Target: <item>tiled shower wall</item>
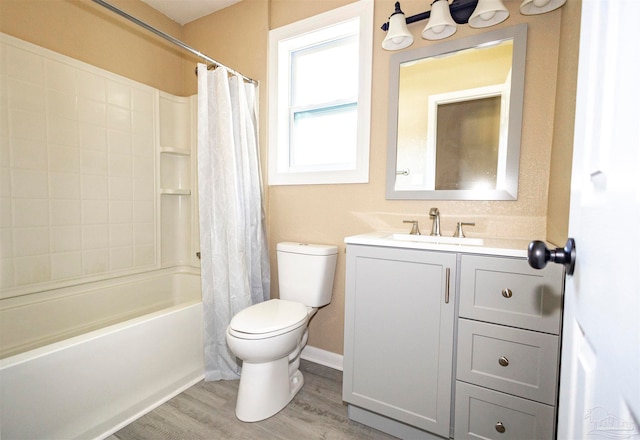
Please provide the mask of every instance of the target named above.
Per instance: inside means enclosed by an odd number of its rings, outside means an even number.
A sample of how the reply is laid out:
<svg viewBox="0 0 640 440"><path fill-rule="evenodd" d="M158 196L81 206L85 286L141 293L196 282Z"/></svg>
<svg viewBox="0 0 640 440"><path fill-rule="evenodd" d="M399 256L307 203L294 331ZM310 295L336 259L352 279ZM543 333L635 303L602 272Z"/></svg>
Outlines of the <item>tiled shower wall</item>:
<svg viewBox="0 0 640 440"><path fill-rule="evenodd" d="M157 90L13 38L0 33L0 290L14 290L55 281L102 277L151 269L159 265L156 187L157 164L155 151L158 119L158 94Z"/></svg>

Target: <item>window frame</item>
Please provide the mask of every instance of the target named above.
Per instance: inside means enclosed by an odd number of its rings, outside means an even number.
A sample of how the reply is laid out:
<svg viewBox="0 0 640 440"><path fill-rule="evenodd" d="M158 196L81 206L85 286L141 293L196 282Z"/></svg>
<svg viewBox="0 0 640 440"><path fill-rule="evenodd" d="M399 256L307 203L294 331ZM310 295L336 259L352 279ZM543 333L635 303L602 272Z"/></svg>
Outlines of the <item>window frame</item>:
<svg viewBox="0 0 640 440"><path fill-rule="evenodd" d="M373 38L373 0L359 0L345 6L269 31L269 74L268 149L269 165L268 182L270 186L283 185L369 183L369 159ZM330 36L331 27L355 19L359 19L359 66L357 112L357 135L355 168L328 170L311 166L301 170L289 165L291 135L293 131L290 102L291 82L290 53L321 40L325 28Z"/></svg>

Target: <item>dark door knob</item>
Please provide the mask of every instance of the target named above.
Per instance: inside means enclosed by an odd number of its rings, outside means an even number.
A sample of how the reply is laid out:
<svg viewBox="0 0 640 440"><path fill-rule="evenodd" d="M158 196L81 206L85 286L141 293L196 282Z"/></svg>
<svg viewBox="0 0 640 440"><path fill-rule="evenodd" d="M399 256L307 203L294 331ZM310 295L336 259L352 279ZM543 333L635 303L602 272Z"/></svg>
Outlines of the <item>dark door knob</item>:
<svg viewBox="0 0 640 440"><path fill-rule="evenodd" d="M549 250L544 243L544 242L536 240L531 242L528 247L528 261L530 266L536 269L543 269L548 261L564 265L568 275L572 275L575 267L576 251L575 241L573 238L569 238L564 248L557 248L553 250Z"/></svg>

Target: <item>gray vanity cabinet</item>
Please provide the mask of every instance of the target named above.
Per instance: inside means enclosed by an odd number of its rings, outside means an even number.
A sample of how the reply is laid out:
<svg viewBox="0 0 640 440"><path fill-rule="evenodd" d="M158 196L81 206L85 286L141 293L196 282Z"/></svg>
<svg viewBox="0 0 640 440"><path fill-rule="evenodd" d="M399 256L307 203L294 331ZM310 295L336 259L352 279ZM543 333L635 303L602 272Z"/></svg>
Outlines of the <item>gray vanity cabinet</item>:
<svg viewBox="0 0 640 440"><path fill-rule="evenodd" d="M456 253L353 245L349 245L347 251L345 314L345 344L343 390L343 398L349 405L349 417L404 438L420 438L426 431L448 438L450 433L454 334L454 313L456 269Z"/></svg>
<svg viewBox="0 0 640 440"><path fill-rule="evenodd" d="M553 439L555 430L555 412L557 400L561 317L564 273L561 265L549 265L542 270L531 269L525 258L515 258L462 254L460 262L459 308L455 397L455 439Z"/></svg>

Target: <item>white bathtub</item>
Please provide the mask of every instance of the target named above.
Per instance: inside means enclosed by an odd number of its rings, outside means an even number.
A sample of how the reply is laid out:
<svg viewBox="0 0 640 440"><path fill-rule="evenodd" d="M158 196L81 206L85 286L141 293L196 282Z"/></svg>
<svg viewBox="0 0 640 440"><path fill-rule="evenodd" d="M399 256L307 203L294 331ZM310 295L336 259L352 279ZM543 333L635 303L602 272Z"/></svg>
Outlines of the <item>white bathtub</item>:
<svg viewBox="0 0 640 440"><path fill-rule="evenodd" d="M0 360L0 436L2 440L25 439L49 439L104 438L203 378L202 309L199 273L162 270L155 272L58 289L0 301L0 353L5 357Z"/></svg>

